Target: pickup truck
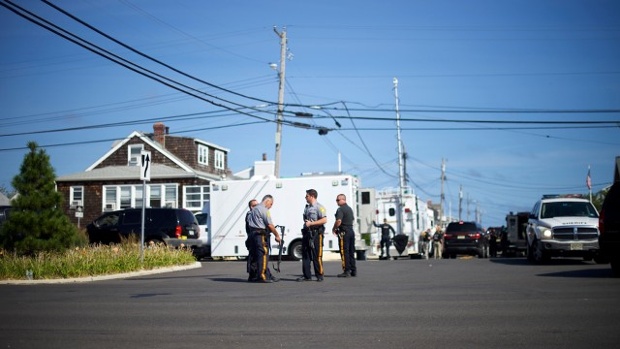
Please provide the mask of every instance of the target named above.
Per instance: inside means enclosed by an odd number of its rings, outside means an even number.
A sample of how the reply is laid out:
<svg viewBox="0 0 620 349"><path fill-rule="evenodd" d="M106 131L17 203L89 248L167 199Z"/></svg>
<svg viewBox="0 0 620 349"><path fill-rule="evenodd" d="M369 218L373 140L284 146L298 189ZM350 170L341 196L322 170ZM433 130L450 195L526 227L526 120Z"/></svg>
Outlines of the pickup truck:
<svg viewBox="0 0 620 349"><path fill-rule="evenodd" d="M599 248L598 212L592 203L588 200L575 195L545 195L534 206L530 214L527 227L527 240L526 253L529 261L536 264L544 263L552 257L580 257L587 261L594 259L596 263L603 263L607 261L600 255Z"/></svg>

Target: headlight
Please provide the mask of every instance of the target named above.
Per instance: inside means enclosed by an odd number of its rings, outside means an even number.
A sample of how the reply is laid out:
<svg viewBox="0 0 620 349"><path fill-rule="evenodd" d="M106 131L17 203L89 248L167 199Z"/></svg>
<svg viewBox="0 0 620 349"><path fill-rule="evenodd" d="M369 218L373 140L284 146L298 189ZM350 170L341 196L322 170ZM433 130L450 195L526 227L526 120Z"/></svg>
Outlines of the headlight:
<svg viewBox="0 0 620 349"><path fill-rule="evenodd" d="M550 239L552 236L552 231L550 229L546 228L541 228L540 231L541 235L541 239Z"/></svg>

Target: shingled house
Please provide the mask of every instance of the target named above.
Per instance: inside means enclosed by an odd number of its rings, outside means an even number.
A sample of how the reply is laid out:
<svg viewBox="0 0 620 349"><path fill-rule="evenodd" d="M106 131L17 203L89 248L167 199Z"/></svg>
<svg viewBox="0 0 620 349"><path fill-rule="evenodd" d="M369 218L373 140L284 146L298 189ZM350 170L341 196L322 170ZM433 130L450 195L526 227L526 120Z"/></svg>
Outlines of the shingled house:
<svg viewBox="0 0 620 349"><path fill-rule="evenodd" d="M194 138L173 136L169 135L169 129L162 123L154 123L152 134L135 131L125 138L115 143L111 149L83 172L57 177L57 189L63 196L66 204L63 210L77 224L76 210L82 212L81 220L87 224L99 216L103 211L136 207L142 207L142 203L145 199L148 207L182 207L194 211L200 211L209 197L209 183L231 173L228 167L228 149ZM146 181L146 195L143 194L143 183L140 179L140 155L142 150L151 152L150 181Z"/></svg>

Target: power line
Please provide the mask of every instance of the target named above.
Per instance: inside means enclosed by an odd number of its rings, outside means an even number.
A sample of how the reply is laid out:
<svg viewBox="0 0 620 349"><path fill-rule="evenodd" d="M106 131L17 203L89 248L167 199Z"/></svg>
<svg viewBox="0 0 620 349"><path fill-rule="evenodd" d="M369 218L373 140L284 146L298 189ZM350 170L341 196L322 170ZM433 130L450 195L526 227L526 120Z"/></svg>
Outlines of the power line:
<svg viewBox="0 0 620 349"><path fill-rule="evenodd" d="M139 65L129 61L102 48L67 31L31 12L17 5L7 1L10 6L5 3L0 3L3 6L18 15L40 26L49 31L66 39L102 57L112 61L139 74L172 88L176 90L207 102L212 105L226 109L230 111L236 111L233 108L213 101L203 97L201 94L241 107L255 110L258 112L264 112L255 108L243 105L210 95L149 70ZM304 128L314 128L313 126L297 122L283 121L282 122L289 126ZM238 113L262 120L266 122L277 122L272 120L238 110L236 110Z"/></svg>
<svg viewBox="0 0 620 349"><path fill-rule="evenodd" d="M228 93L241 97L264 103L272 104L272 102L265 100L252 97L227 89L198 78L173 67L124 43L107 34L82 20L54 4L46 0L42 0L44 3L69 17L106 38L139 55L163 66L173 71L191 79Z"/></svg>

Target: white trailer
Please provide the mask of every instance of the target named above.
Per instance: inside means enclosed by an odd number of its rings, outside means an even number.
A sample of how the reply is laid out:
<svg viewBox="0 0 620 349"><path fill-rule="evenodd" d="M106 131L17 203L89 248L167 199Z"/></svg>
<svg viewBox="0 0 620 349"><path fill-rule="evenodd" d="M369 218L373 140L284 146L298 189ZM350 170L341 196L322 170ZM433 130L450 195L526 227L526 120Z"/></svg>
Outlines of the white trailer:
<svg viewBox="0 0 620 349"><path fill-rule="evenodd" d="M354 209L357 224L354 228L356 233L356 247L359 259L361 252L365 253L366 245L360 237L359 218L360 206L357 201L369 195L360 195L359 181L355 176L338 174L339 175L312 175L290 178L276 178L272 176L255 176L250 179L215 181L211 183L210 194L210 218L208 231L211 236L211 256L215 258L222 257L246 257L248 253L245 244L246 237L245 224L245 217L248 210L248 203L252 198L261 201L264 195L269 194L274 197L274 204L270 211L274 225L285 226L283 255L287 255L295 259L301 259L301 231L303 224L303 214L306 203L305 192L310 188L318 191L318 201L326 208L328 220L325 227L324 251L339 251L337 237L330 232L335 220L335 212L338 207L335 200L338 194L345 194L349 205ZM279 254L278 245L272 237L271 242L271 255ZM374 208L374 202L363 204Z"/></svg>
<svg viewBox="0 0 620 349"><path fill-rule="evenodd" d="M405 187L402 196L402 206L400 214L402 215L402 222L400 234L408 236L406 249L399 254L394 245L395 244L391 244L390 251L390 255L395 258L398 256L408 256L411 258L419 258L421 253L419 241L421 233L428 229L433 230L434 224L433 211L428 208L426 203L420 199L415 195L410 187ZM401 195L399 195L399 188L388 188L377 191L375 198L376 206L376 223L381 224L385 218L398 234L399 231L398 227L399 201ZM373 235L372 244L372 252L379 255L381 251L380 245L381 235L380 229L375 228L377 232Z"/></svg>

